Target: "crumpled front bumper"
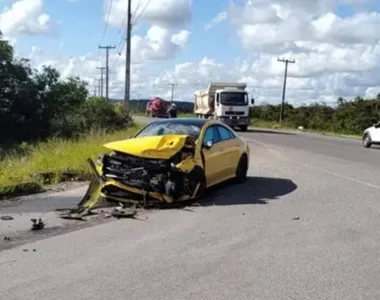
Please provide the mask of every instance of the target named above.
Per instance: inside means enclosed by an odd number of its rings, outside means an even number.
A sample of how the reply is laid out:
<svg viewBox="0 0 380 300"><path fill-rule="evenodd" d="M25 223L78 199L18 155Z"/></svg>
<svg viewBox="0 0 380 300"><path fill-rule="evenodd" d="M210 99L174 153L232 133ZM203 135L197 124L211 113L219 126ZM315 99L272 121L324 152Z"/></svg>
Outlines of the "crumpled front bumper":
<svg viewBox="0 0 380 300"><path fill-rule="evenodd" d="M149 192L130 186L124 184L111 178L104 179L101 172L101 166L97 166L92 159L87 159L88 163L93 173L89 186L84 196L77 205L77 206L71 209L66 213L60 216L66 219L82 219L83 216L91 214L91 210L95 208L104 201L111 202L109 201L128 204L135 203L143 207L147 207L159 203L172 203L175 201L185 201L191 199L191 196L185 196L179 199L174 200L171 196L154 192ZM182 168L187 169L191 168L192 163L189 161L182 161ZM123 196L117 196L118 192L122 192Z"/></svg>

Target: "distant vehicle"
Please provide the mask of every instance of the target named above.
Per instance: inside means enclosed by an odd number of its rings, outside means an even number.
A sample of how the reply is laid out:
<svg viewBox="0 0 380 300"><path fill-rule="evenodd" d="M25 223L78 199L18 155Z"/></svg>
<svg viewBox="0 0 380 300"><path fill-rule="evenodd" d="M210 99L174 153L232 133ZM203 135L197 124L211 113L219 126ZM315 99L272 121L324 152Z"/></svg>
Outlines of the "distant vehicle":
<svg viewBox="0 0 380 300"><path fill-rule="evenodd" d="M380 121L372 126L366 129L365 130L363 135L362 142L364 147L367 148L371 147L373 145L380 145Z"/></svg>
<svg viewBox="0 0 380 300"><path fill-rule="evenodd" d="M253 98L249 101L245 83L233 83L211 82L207 89L195 91L194 96L195 96L194 103L194 112L198 118L205 118L219 120L225 123L231 127L238 127L243 131L247 131L249 124L250 126L249 113L250 107L255 103Z"/></svg>
<svg viewBox="0 0 380 300"><path fill-rule="evenodd" d="M75 214L91 210L102 200L121 202L137 201L144 206L153 205L159 203L171 203L180 201L200 199L203 195L206 189L229 179L234 179L236 183L246 183L250 157L250 149L246 141L234 132L230 127L220 121L194 118L172 118L153 121L128 139L108 143L102 146L108 149L108 153L100 156L97 163L89 159L90 166L94 174L86 194L77 206L69 214Z"/></svg>
<svg viewBox="0 0 380 300"><path fill-rule="evenodd" d="M146 111L147 116L152 117L168 118L168 113L169 103L163 99L159 97L156 97L148 101Z"/></svg>

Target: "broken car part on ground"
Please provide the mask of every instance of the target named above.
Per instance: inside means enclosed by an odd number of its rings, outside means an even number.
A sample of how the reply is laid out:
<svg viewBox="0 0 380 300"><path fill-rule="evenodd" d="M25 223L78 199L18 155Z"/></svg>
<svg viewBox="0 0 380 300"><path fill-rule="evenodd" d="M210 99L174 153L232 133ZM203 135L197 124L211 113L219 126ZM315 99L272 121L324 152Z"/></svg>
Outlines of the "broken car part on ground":
<svg viewBox="0 0 380 300"><path fill-rule="evenodd" d="M144 208L151 207L157 204L168 203L193 199L201 195L205 189L206 181L201 161L197 161L195 157L195 139L189 135L160 135L156 136L149 136L108 143L103 146L112 152L100 156L96 163L88 158L89 165L92 170L93 175L87 191L85 195L78 205L67 213L61 216L65 218L78 219L90 213L92 209L104 201L109 202L134 203Z"/></svg>

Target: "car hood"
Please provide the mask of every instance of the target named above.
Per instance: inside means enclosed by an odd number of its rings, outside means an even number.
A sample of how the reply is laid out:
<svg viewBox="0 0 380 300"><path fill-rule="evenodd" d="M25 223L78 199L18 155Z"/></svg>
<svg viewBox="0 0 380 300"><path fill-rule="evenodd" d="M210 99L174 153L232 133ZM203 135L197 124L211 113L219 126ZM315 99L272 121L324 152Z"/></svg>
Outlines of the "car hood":
<svg viewBox="0 0 380 300"><path fill-rule="evenodd" d="M117 141L108 143L103 145L106 148L115 151L136 156L147 158L165 159L169 159L179 151L180 151L185 144L188 135L165 135L163 136L152 136L137 138L133 138L125 140Z"/></svg>

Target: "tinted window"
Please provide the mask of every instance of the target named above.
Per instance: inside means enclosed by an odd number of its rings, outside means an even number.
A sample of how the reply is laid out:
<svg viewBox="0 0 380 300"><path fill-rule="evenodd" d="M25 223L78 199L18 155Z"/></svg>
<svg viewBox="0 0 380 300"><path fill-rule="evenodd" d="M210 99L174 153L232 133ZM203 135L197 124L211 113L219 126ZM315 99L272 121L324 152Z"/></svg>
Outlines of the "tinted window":
<svg viewBox="0 0 380 300"><path fill-rule="evenodd" d="M217 136L215 134L214 127L215 129L214 125L213 127L209 127L206 131L204 137L204 143L209 142L207 141L212 141L214 144L217 140Z"/></svg>
<svg viewBox="0 0 380 300"><path fill-rule="evenodd" d="M157 136L164 135L188 135L198 139L200 133L201 127L200 125L188 124L172 123L168 122L168 123L161 122L159 123L152 123L146 127L139 133L135 137Z"/></svg>
<svg viewBox="0 0 380 300"><path fill-rule="evenodd" d="M222 126L217 126L217 128L220 138L222 141L232 139L235 137L233 133L229 130L226 128Z"/></svg>

